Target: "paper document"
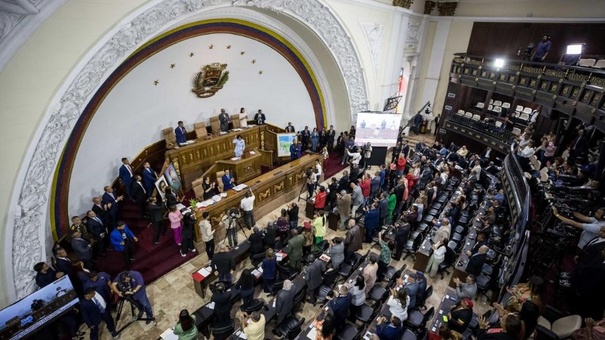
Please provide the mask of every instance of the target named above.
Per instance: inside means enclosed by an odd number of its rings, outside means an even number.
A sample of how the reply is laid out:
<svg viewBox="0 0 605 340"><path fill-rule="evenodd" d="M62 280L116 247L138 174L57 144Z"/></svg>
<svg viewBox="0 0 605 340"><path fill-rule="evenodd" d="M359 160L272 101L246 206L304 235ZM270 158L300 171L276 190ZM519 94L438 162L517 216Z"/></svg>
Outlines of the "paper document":
<svg viewBox="0 0 605 340"><path fill-rule="evenodd" d="M238 185L232 188L236 191L240 191L245 189L246 187L247 189L247 185L245 184L242 184Z"/></svg>
<svg viewBox="0 0 605 340"><path fill-rule="evenodd" d="M215 302L211 302L207 304L207 307L210 309L214 310L215 304Z"/></svg>
<svg viewBox="0 0 605 340"><path fill-rule="evenodd" d="M186 206L181 203L177 203L177 206L176 206L179 211L183 210L183 209L187 208Z"/></svg>
<svg viewBox="0 0 605 340"><path fill-rule="evenodd" d="M317 334L317 330L314 326L308 333L307 338L311 340L317 339L316 338Z"/></svg>
<svg viewBox="0 0 605 340"><path fill-rule="evenodd" d="M174 329L170 328L166 330L160 335L160 337L161 339L166 340L178 340L178 336L174 334L173 330Z"/></svg>
<svg viewBox="0 0 605 340"><path fill-rule="evenodd" d="M282 254L278 253L276 255L276 259L279 263L282 259Z"/></svg>
<svg viewBox="0 0 605 340"><path fill-rule="evenodd" d="M208 268L202 268L197 272L201 275L205 277L207 277L211 274L210 269L210 267L206 267Z"/></svg>

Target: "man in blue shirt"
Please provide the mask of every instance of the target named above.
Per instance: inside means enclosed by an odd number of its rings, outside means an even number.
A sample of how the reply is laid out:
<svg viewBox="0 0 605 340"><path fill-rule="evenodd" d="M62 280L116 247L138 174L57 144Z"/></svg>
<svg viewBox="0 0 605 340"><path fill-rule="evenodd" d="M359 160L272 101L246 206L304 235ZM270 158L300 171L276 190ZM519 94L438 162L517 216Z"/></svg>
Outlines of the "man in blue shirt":
<svg viewBox="0 0 605 340"><path fill-rule="evenodd" d="M179 145L183 144L187 142L187 135L186 137L187 132L184 126L184 125L183 121L179 121L178 124L178 125L175 129L176 141Z"/></svg>
<svg viewBox="0 0 605 340"><path fill-rule="evenodd" d="M112 287L113 291L122 298L123 297L130 297L138 304L137 308L139 309L138 318L141 319L144 313L147 315L146 324L148 324L155 320L149 300L146 294L145 286L142 275L136 271L124 271L117 275L113 282Z"/></svg>
<svg viewBox="0 0 605 340"><path fill-rule="evenodd" d="M550 35L544 35L541 41L537 44L536 48L532 57L532 61L535 62L543 62L548 54L550 50L551 46L551 39Z"/></svg>

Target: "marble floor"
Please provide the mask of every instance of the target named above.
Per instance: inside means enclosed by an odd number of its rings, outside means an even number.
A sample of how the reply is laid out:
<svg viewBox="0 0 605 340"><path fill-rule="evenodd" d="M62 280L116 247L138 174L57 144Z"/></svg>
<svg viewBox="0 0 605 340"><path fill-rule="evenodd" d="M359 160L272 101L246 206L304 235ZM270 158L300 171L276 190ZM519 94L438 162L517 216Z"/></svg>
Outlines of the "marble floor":
<svg viewBox="0 0 605 340"><path fill-rule="evenodd" d="M210 299L209 290L204 300L195 292L191 275L200 268L208 264L208 258L204 252L147 286L147 293L157 321L148 325L143 321L135 321L121 332L121 339L157 339L165 330L174 326L178 319L179 312L183 309L187 309L191 312L195 311ZM451 276L447 275L444 279L429 279L429 284L433 285L434 293L427 301L427 308L433 307L438 308ZM257 226L265 226L268 222L276 220L280 210L291 202L284 202L283 206L257 220ZM297 314L308 321L314 319L318 309L310 304L304 304L303 310ZM475 302L474 311L480 314L486 311L489 307L484 296ZM413 268L413 260L409 258L404 261L392 261L391 265L399 269L405 264L409 268ZM239 277L239 273L245 268L251 267L251 262L247 259L237 266L235 277ZM344 231L335 231L327 229L326 239L338 236L344 236ZM432 136L422 134L419 138L410 137L412 143L422 138L426 143L432 143ZM130 320L129 309L117 324L118 329ZM262 292L262 287L258 286L255 297L267 300L271 300ZM269 330L275 327L274 322L267 325L266 338L274 337ZM100 339L111 339L109 332L103 327ZM304 211L301 207L299 218L300 226L305 219ZM370 245L365 243L360 253L366 254ZM239 240L242 241L246 238L240 230ZM235 317L235 310L240 310L234 307L231 315ZM378 254L378 250L376 246L372 251Z"/></svg>

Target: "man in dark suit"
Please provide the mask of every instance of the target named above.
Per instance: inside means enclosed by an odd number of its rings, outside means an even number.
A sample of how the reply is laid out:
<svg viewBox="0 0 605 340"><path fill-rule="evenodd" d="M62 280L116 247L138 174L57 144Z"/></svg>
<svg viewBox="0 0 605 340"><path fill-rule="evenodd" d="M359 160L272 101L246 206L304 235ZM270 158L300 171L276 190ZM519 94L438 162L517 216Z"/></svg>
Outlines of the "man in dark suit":
<svg viewBox="0 0 605 340"><path fill-rule="evenodd" d="M90 333L90 339L94 340L98 339L98 333L101 320L105 322L109 331L114 339L118 338L118 333L116 332L115 325L110 313L110 308L107 301L91 287L84 292L84 296L80 301L80 313L84 322L89 327Z"/></svg>
<svg viewBox="0 0 605 340"><path fill-rule="evenodd" d="M486 254L489 249L485 244L478 249L477 253L470 256L469 261L465 270L466 272L475 276L479 276L481 272L482 268L486 261Z"/></svg>
<svg viewBox="0 0 605 340"><path fill-rule="evenodd" d="M109 230L113 230L115 227L118 220L119 206L119 202L123 201L123 196L118 196L113 192L113 188L110 186L104 186L104 193L102 197L102 203L105 207L109 217L108 222L108 226Z"/></svg>
<svg viewBox="0 0 605 340"><path fill-rule="evenodd" d="M102 203L102 197L98 196L96 196L92 198L93 205L91 209L96 215L96 216L100 218L105 227L109 227L110 218L109 214L107 210L107 204Z"/></svg>
<svg viewBox="0 0 605 340"><path fill-rule="evenodd" d="M223 132L228 132L229 130L229 124L231 123L231 119L228 113L226 113L225 109L221 109L221 114L219 115L220 127L220 131Z"/></svg>
<svg viewBox="0 0 605 340"><path fill-rule="evenodd" d="M178 121L178 125L175 129L176 142L180 145L186 143L187 141L187 132L184 126L184 125L183 121Z"/></svg>
<svg viewBox="0 0 605 340"><path fill-rule="evenodd" d="M319 259L317 259L308 266L306 275L304 277L307 284L307 291L309 296L309 300L315 307L317 300L316 296L317 294L317 290L321 285L323 281L323 273L326 269L325 262Z"/></svg>
<svg viewBox="0 0 605 340"><path fill-rule="evenodd" d="M71 245L75 253L79 260L83 262L85 268L90 270L94 269L92 266L92 260L93 254L91 245L85 240L81 236L81 232L77 231L72 232Z"/></svg>
<svg viewBox="0 0 605 340"><path fill-rule="evenodd" d="M34 271L37 273L35 279L36 283L39 288L43 288L58 279L64 276L64 272L57 272L46 263L44 262L38 262L34 267Z"/></svg>
<svg viewBox="0 0 605 340"><path fill-rule="evenodd" d="M230 314L232 306L231 299L231 292L226 290L226 286L220 282L215 284L215 290L210 300L215 303L214 312L217 321L225 321L231 319Z"/></svg>
<svg viewBox="0 0 605 340"><path fill-rule="evenodd" d="M262 232L260 232L259 228L255 226L252 233L249 237L250 246L250 250L249 251L251 256L253 256L257 254L264 253L264 247L263 238L264 236Z"/></svg>
<svg viewBox="0 0 605 340"><path fill-rule="evenodd" d="M149 197L153 194L154 186L155 188L155 183L158 178L158 176L156 172L151 168L149 162L145 162L143 171L142 176L143 178L143 182L147 196L148 197Z"/></svg>
<svg viewBox="0 0 605 340"><path fill-rule="evenodd" d="M414 274L407 275L407 281L403 283L403 287L405 290L410 299L410 300L408 307L408 311L409 309L417 307L417 299L419 287L419 285L417 281L416 273L412 273ZM401 274L404 275L404 273Z"/></svg>
<svg viewBox="0 0 605 340"><path fill-rule="evenodd" d="M265 114L259 109L257 113L255 114L254 118L255 122L259 125L261 125L265 124L266 118Z"/></svg>
<svg viewBox="0 0 605 340"><path fill-rule="evenodd" d="M275 304L277 317L277 325L279 326L291 312L293 308L293 301L294 295L293 291L294 285L290 280L285 280L283 285L283 289L278 292L276 298Z"/></svg>
<svg viewBox="0 0 605 340"><path fill-rule="evenodd" d="M401 320L395 316L391 316L390 321L385 317L383 316L377 319L376 334L380 340L396 340L400 339L403 330L401 326Z"/></svg>
<svg viewBox="0 0 605 340"><path fill-rule="evenodd" d="M72 261L67 257L67 253L64 249L59 247L55 249L55 265L57 272L61 272L68 276L75 290L78 295L83 295L83 288L81 280L77 276L77 274L73 267Z"/></svg>
<svg viewBox="0 0 605 340"><path fill-rule="evenodd" d="M157 203L157 198L153 196L149 198L149 202L147 206L147 210L149 215L150 222L153 224L154 232L152 241L154 245L159 245L159 240L160 232L164 229L163 216L164 210L163 206Z"/></svg>
<svg viewBox="0 0 605 340"><path fill-rule="evenodd" d="M335 327L337 332L343 328L348 314L352 299L351 293L348 293L348 289L345 285L341 285L339 289L338 296L334 297L327 296L327 298L329 301L327 305L332 311L334 315Z"/></svg>
<svg viewBox="0 0 605 340"><path fill-rule="evenodd" d="M348 192L352 192L351 191L349 184L349 174L347 170L343 171L343 174L338 183L338 192L344 190Z"/></svg>
<svg viewBox="0 0 605 340"><path fill-rule="evenodd" d="M108 243L108 239L107 230L103 222L96 214L92 209L87 212L87 217L86 226L89 233L93 236L94 240L95 251L95 255L105 256L105 250Z"/></svg>
<svg viewBox="0 0 605 340"><path fill-rule="evenodd" d="M605 227L601 227L598 236L589 241L581 250L577 258L576 266L573 271L571 280L572 286L576 294L576 304L579 314L585 317L602 317L603 306L605 299L605 294L602 288L605 283Z"/></svg>
<svg viewBox="0 0 605 340"><path fill-rule="evenodd" d="M332 152L334 148L334 144L336 136L336 132L333 127L333 125L330 125L329 129L326 132L327 144L327 148L330 153Z"/></svg>
<svg viewBox="0 0 605 340"><path fill-rule="evenodd" d="M132 168L128 159L128 158L123 157L125 158L121 158L122 164L119 169L119 177L122 183L125 187L127 194L128 197L131 198L131 192L130 192L133 180L134 173L133 172Z"/></svg>
<svg viewBox="0 0 605 340"><path fill-rule="evenodd" d="M466 252L467 256L471 256L477 253L482 246L486 245L486 241L487 235L484 233L479 233L477 236L476 242L474 246L470 249L472 250Z"/></svg>
<svg viewBox="0 0 605 340"><path fill-rule="evenodd" d="M288 124L285 128L285 132L288 133L294 133L295 131L294 125L293 127L291 123L292 122L288 122Z"/></svg>
<svg viewBox="0 0 605 340"><path fill-rule="evenodd" d="M142 182L142 177L139 175L135 175L135 180L132 184L131 192L132 198L139 206L141 212L141 216L144 217L146 214L147 197L147 192Z"/></svg>

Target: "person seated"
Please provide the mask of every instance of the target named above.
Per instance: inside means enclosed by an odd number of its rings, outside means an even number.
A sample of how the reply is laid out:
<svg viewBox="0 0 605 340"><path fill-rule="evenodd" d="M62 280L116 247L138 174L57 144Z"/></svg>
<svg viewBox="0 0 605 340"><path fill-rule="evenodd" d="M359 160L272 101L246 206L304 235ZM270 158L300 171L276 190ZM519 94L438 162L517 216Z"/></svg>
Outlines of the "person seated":
<svg viewBox="0 0 605 340"><path fill-rule="evenodd" d="M223 191L227 191L233 188L235 184L235 180L229 169L225 169L224 172L224 174L221 179L223 184Z"/></svg>
<svg viewBox="0 0 605 340"><path fill-rule="evenodd" d="M210 199L214 196L218 194L218 190L215 182L211 182L209 176L205 176L203 184L202 182L203 195L203 199L206 200Z"/></svg>
<svg viewBox="0 0 605 340"><path fill-rule="evenodd" d="M377 319L376 334L377 338L381 340L399 340L403 331L401 322L398 317L392 315L390 320L383 316L382 316Z"/></svg>
<svg viewBox="0 0 605 340"><path fill-rule="evenodd" d="M456 293L458 300L467 299L475 299L477 294L477 288L476 279L473 274L469 274L466 278L464 283L457 277L453 277L453 281L456 286Z"/></svg>
<svg viewBox="0 0 605 340"><path fill-rule="evenodd" d="M465 298L453 306L448 316L449 320L448 323L448 327L452 330L461 333L465 332L469 325L472 319L473 315L473 303L471 299Z"/></svg>
<svg viewBox="0 0 605 340"><path fill-rule="evenodd" d="M252 233L249 237L250 246L250 250L249 250L251 257L257 254L263 253L264 251L264 244L263 240L264 236L257 226L255 226Z"/></svg>
<svg viewBox="0 0 605 340"><path fill-rule="evenodd" d="M179 145L185 144L187 141L187 132L184 126L184 125L183 121L178 121L178 125L175 129L176 142Z"/></svg>
<svg viewBox="0 0 605 340"><path fill-rule="evenodd" d="M522 338L524 333L524 325L518 314L514 313L509 313L501 316L500 321L500 327L491 327L485 317L479 317L479 329L477 332L477 340L517 340Z"/></svg>

